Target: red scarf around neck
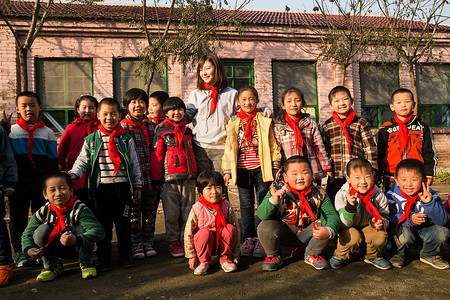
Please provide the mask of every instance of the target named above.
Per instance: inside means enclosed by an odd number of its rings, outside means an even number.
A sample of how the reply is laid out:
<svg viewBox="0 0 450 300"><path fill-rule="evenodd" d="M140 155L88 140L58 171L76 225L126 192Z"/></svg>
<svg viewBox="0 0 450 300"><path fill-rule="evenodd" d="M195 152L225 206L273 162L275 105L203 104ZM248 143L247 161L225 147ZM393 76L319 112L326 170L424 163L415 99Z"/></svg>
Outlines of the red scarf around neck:
<svg viewBox="0 0 450 300"><path fill-rule="evenodd" d="M301 218L302 222L302 231L303 229L303 215L304 215L306 211L313 221L313 227L316 231L317 229L315 224L316 218L316 217L312 211L312 210L305 196L310 192L313 186L312 185L306 190L298 191L294 189L288 185L289 190L293 193L299 197L300 214L299 218Z"/></svg>
<svg viewBox="0 0 450 300"><path fill-rule="evenodd" d="M74 196L72 196L67 204L62 208L58 208L51 203L50 202L49 208L50 210L55 212L57 216L54 227L49 236L47 244L42 248L44 248L48 246L60 233L61 235L61 231L66 228L66 225L63 214L71 210L73 205L77 198Z"/></svg>
<svg viewBox="0 0 450 300"><path fill-rule="evenodd" d="M362 201L365 205L366 210L375 218L375 222L374 222L372 227L374 227L375 223L379 220L383 221L379 212L370 200L370 199L373 194L375 189L375 185L373 185L371 189L365 194L367 195L363 195L359 193L354 189L350 183L349 182L350 193L355 196ZM384 226L384 221L383 224ZM386 227L385 230L386 232Z"/></svg>
<svg viewBox="0 0 450 300"><path fill-rule="evenodd" d="M211 117L210 116L214 111L217 105L217 99L218 91L217 87L212 86L209 84L205 82L204 85L205 88L212 91L211 92L211 93L208 103L210 107L209 113L207 118Z"/></svg>
<svg viewBox="0 0 450 300"><path fill-rule="evenodd" d="M347 127L354 119L356 115L356 113L351 107L349 115L347 117L343 123L336 112L333 112L333 119L339 124L341 128L344 132L348 148L349 154L350 156L351 154L351 142L350 137L348 132Z"/></svg>
<svg viewBox="0 0 450 300"><path fill-rule="evenodd" d="M98 119L96 118L88 122L85 121L80 118L76 118L77 124L78 125L82 125L86 126L86 128L88 135L89 135L97 129L100 123Z"/></svg>
<svg viewBox="0 0 450 300"><path fill-rule="evenodd" d="M408 130L406 124L407 123L411 120L414 115L415 114L412 114L403 121L400 120L396 114L394 118L397 123L398 123L399 126L398 133L400 150L403 156L407 150L410 144L410 139L408 134Z"/></svg>
<svg viewBox="0 0 450 300"><path fill-rule="evenodd" d="M301 112L298 117L294 117L294 119L291 117L286 113L284 117L289 126L294 130L295 144L296 148L298 152L302 157L303 153L303 150L302 152L304 142L302 137L300 128L299 127L299 122L302 117L302 116Z"/></svg>
<svg viewBox="0 0 450 300"><path fill-rule="evenodd" d="M223 197L218 203L214 204L207 201L202 195L199 200L200 203L209 208L214 210L216 213L216 251L217 251L219 244L219 242L220 234L222 230L226 225L227 224L224 216L220 208L220 206L224 200Z"/></svg>
<svg viewBox="0 0 450 300"><path fill-rule="evenodd" d="M131 126L140 128L143 132L144 135L146 139L147 145L147 149L150 149L150 142L149 133L147 129L147 127L144 120L146 119L145 116L141 123L131 119L132 117L129 115L127 115L123 120L123 122Z"/></svg>
<svg viewBox="0 0 450 300"><path fill-rule="evenodd" d="M247 140L250 146L252 146L253 145L252 140L252 122L253 118L255 117L258 111L256 108L248 115L242 110L242 107L237 114L236 116L244 121L245 121L244 134L245 139Z"/></svg>
<svg viewBox="0 0 450 300"><path fill-rule="evenodd" d="M112 161L114 165L114 171L113 175L115 175L117 172L120 166L120 157L118 152L116 143L114 138L115 136L119 136L125 134L126 132L120 124L118 124L112 132L108 132L101 124L99 127L100 132L101 132L106 135L109 136L109 141L108 152L109 156Z"/></svg>
<svg viewBox="0 0 450 300"><path fill-rule="evenodd" d="M406 200L406 203L404 207L404 212L400 218L399 219L396 226L396 232L398 232L398 227L402 221L407 220L408 224L408 232L410 229L410 225L409 216L412 208L415 203L419 197L419 193L416 195L412 197L410 197L404 193L404 192L399 189L402 195Z"/></svg>
<svg viewBox="0 0 450 300"><path fill-rule="evenodd" d="M39 128L45 127L45 125L40 118L39 118L37 122L33 124L32 128L30 130L29 124L25 122L26 121L22 118L18 118L16 122L19 126L19 127L28 132L28 140L27 144L28 152L28 156L32 163L34 169L36 168L32 157L32 150L34 146L33 139L34 141L34 131Z"/></svg>
<svg viewBox="0 0 450 300"><path fill-rule="evenodd" d="M173 126L174 128L175 136L175 140L177 147L181 147L182 149L182 143L184 131L185 123L184 119L182 122L178 123L173 122L167 119L165 121L165 125L168 126Z"/></svg>
<svg viewBox="0 0 450 300"><path fill-rule="evenodd" d="M162 121L165 120L165 117L148 117L148 119L157 125Z"/></svg>

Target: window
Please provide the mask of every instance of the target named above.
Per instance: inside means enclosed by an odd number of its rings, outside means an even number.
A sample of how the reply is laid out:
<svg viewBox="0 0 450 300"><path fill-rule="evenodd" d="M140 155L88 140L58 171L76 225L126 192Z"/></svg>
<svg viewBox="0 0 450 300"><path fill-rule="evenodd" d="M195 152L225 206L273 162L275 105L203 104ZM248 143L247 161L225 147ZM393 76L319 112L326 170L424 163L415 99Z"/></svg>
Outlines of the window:
<svg viewBox="0 0 450 300"><path fill-rule="evenodd" d="M416 79L418 91L418 114L424 121L426 123L433 127L437 127L450 126L450 64L424 64L416 69Z"/></svg>
<svg viewBox="0 0 450 300"><path fill-rule="evenodd" d="M45 118L42 119L50 128L60 130L71 122L74 117L74 105L77 98L84 94L93 94L93 67L91 59L36 59L36 90L42 101L43 105Z"/></svg>
<svg viewBox="0 0 450 300"><path fill-rule="evenodd" d="M280 106L281 96L285 90L291 87L299 88L304 93L306 104L306 112L310 114L311 118L318 120L318 108L317 104L318 102L317 85L316 62L296 61L273 61L272 65L273 73L273 97L274 101L273 105L275 114L278 114L281 108Z"/></svg>
<svg viewBox="0 0 450 300"><path fill-rule="evenodd" d="M249 60L221 60L224 68L225 74L229 82L230 86L237 90L245 86L254 86L254 76L253 61Z"/></svg>
<svg viewBox="0 0 450 300"><path fill-rule="evenodd" d="M360 63L360 75L361 95L362 117L367 120L372 128L378 128L385 122L391 119L395 114L390 108L390 96L395 90L399 88L399 68L398 64L365 63Z"/></svg>

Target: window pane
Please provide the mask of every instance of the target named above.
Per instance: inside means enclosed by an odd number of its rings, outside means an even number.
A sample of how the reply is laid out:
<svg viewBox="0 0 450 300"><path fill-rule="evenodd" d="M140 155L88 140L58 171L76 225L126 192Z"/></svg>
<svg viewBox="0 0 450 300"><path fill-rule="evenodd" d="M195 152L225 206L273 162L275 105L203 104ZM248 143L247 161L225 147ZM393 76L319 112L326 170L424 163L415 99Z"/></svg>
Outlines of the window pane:
<svg viewBox="0 0 450 300"><path fill-rule="evenodd" d="M254 85L253 76L253 62L250 60L228 60L224 59L222 62L223 67L230 86L238 90L245 86L250 86Z"/></svg>
<svg viewBox="0 0 450 300"><path fill-rule="evenodd" d="M376 63L374 64L360 63L360 78L362 105L390 105L390 96L399 86L398 69L398 65L389 65L383 68L382 64Z"/></svg>
<svg viewBox="0 0 450 300"><path fill-rule="evenodd" d="M371 128L375 128L379 127L378 120L378 108L376 107L362 107L362 118L363 118L369 122Z"/></svg>
<svg viewBox="0 0 450 300"><path fill-rule="evenodd" d="M434 109L434 126L450 126L450 107L446 106L435 106Z"/></svg>
<svg viewBox="0 0 450 300"><path fill-rule="evenodd" d="M249 78L250 73L249 66L235 66L235 70L234 75L235 78Z"/></svg>
<svg viewBox="0 0 450 300"><path fill-rule="evenodd" d="M237 91L238 90L243 87L248 86L250 85L249 80L250 79L236 79L235 81L234 79L233 89L234 87Z"/></svg>
<svg viewBox="0 0 450 300"><path fill-rule="evenodd" d="M232 66L230 65L225 65L223 66L224 68L225 74L228 79L232 78L233 75L232 70Z"/></svg>
<svg viewBox="0 0 450 300"><path fill-rule="evenodd" d="M431 115L432 107L430 106L419 106L418 110L418 114L423 121L427 124L431 125L432 123L432 119Z"/></svg>
<svg viewBox="0 0 450 300"><path fill-rule="evenodd" d="M425 64L418 68L417 69L417 74L416 78L418 87L418 95L420 104L450 104L450 64L434 65L436 64Z"/></svg>

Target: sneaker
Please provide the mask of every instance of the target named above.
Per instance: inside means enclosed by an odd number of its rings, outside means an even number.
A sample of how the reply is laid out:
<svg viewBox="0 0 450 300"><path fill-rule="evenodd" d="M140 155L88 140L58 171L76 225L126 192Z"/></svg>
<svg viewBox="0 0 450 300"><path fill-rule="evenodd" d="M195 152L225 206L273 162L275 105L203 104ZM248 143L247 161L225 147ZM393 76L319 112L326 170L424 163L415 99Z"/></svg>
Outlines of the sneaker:
<svg viewBox="0 0 450 300"><path fill-rule="evenodd" d="M145 257L144 249L142 244L138 244L133 247L133 256L132 254L133 259L144 259Z"/></svg>
<svg viewBox="0 0 450 300"><path fill-rule="evenodd" d="M442 258L441 256L437 255L436 256L424 257L420 257L420 261L422 262L430 265L437 269L441 269L441 270L450 268L449 267L449 263Z"/></svg>
<svg viewBox="0 0 450 300"><path fill-rule="evenodd" d="M130 268L134 266L135 266L135 264L131 256L129 255L125 255L127 256L120 257L120 266L123 268Z"/></svg>
<svg viewBox="0 0 450 300"><path fill-rule="evenodd" d="M207 273L208 267L209 269L209 264L201 263L195 268L194 273L194 275L206 275Z"/></svg>
<svg viewBox="0 0 450 300"><path fill-rule="evenodd" d="M330 258L329 262L330 266L334 269L337 269L341 267L347 260L340 257L336 254L334 253L332 257Z"/></svg>
<svg viewBox="0 0 450 300"><path fill-rule="evenodd" d="M257 257L257 258L261 257L265 257L265 251L263 247L258 238L254 238L254 242L253 257Z"/></svg>
<svg viewBox="0 0 450 300"><path fill-rule="evenodd" d="M0 265L0 287L4 287L4 286L8 285L10 278L11 280L12 274L12 270L10 266L8 265Z"/></svg>
<svg viewBox="0 0 450 300"><path fill-rule="evenodd" d="M151 257L157 255L157 253L154 249L150 243L145 243L147 244L143 244L143 246L146 258L147 257Z"/></svg>
<svg viewBox="0 0 450 300"><path fill-rule="evenodd" d="M283 262L280 256L267 255L265 260L263 264L262 265L262 270L265 271L276 271L278 267L282 265L283 263Z"/></svg>
<svg viewBox="0 0 450 300"><path fill-rule="evenodd" d="M404 267L405 263L405 259L402 257L398 255L393 255L395 256L392 256L390 260L389 260L393 267L397 268L401 268Z"/></svg>
<svg viewBox="0 0 450 300"><path fill-rule="evenodd" d="M367 258L363 261L365 262L373 265L378 268L382 270L387 270L391 268L392 266L388 261L381 257L379 257L377 258L367 259ZM331 264L331 259L330 262Z"/></svg>
<svg viewBox="0 0 450 300"><path fill-rule="evenodd" d="M26 256L23 252L18 252L16 253L15 254L14 261L17 268L23 267L31 265L31 262Z"/></svg>
<svg viewBox="0 0 450 300"><path fill-rule="evenodd" d="M255 246L254 243L254 239L252 238L246 238L242 244L241 245L241 256L251 256L253 255L253 251Z"/></svg>
<svg viewBox="0 0 450 300"><path fill-rule="evenodd" d="M291 255L293 257L304 257L304 255L305 247L299 246L301 247L296 247L292 248Z"/></svg>
<svg viewBox="0 0 450 300"><path fill-rule="evenodd" d="M55 266L48 269L43 269L36 279L39 281L45 282L54 280L57 276L63 272L63 265L60 263Z"/></svg>
<svg viewBox="0 0 450 300"><path fill-rule="evenodd" d="M82 274L82 278L85 279L93 278L97 277L97 271L94 264L93 263L89 263L83 264L80 263L80 267Z"/></svg>
<svg viewBox="0 0 450 300"><path fill-rule="evenodd" d="M312 255L310 256L305 253L305 263L306 263L314 267L315 269L320 270L327 269L329 266L328 262L319 255Z"/></svg>
<svg viewBox="0 0 450 300"><path fill-rule="evenodd" d="M182 257L185 255L184 250L181 245L181 242L179 241L169 242L169 250L172 256L175 257Z"/></svg>
<svg viewBox="0 0 450 300"><path fill-rule="evenodd" d="M226 261L228 262L220 263L221 267L226 273L233 272L237 270L237 265L230 261Z"/></svg>

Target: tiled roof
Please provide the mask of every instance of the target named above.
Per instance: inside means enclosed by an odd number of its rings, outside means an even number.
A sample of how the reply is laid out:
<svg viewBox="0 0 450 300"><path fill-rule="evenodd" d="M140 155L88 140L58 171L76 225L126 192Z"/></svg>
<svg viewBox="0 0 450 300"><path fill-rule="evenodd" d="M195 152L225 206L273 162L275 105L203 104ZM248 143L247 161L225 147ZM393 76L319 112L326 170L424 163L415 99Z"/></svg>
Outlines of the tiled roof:
<svg viewBox="0 0 450 300"><path fill-rule="evenodd" d="M68 18L97 19L122 20L122 21L136 19L141 15L141 5L107 4L98 3L90 5L70 3L54 3L49 14L49 18ZM244 24L269 25L306 26L326 26L324 18L320 13L284 11L256 10L242 10L236 13L236 18ZM0 6L4 14L14 17L21 17L30 16L34 6L34 1L11 1L11 10L7 9L3 0ZM157 16L161 20L166 20L169 13L169 7L165 6L160 6L156 9L153 5L147 8L147 16L149 20L156 20ZM379 16L365 16L362 20L363 24L370 26L382 27L386 22L386 18ZM223 9L213 11L217 20L223 20L233 12L231 10ZM337 24L345 22L344 17L337 15L331 15L330 19ZM422 29L423 23L417 22L412 22L411 28L416 29ZM439 30L450 31L450 26L440 25ZM406 21L399 26L408 28L409 21ZM174 18L176 21L176 12Z"/></svg>

